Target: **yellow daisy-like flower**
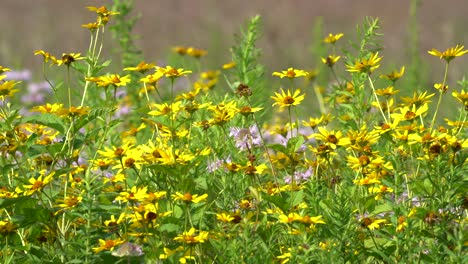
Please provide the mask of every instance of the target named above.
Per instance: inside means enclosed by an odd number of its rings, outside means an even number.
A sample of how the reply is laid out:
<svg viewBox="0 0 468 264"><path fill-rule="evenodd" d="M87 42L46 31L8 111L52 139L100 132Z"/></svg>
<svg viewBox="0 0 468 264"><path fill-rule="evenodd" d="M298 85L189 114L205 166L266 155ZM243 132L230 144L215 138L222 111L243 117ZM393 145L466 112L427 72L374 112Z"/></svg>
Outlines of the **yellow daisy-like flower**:
<svg viewBox="0 0 468 264"><path fill-rule="evenodd" d="M235 220L235 218L229 214L223 213L219 213L221 214L216 214L216 218L222 222L226 223L231 222L234 220Z"/></svg>
<svg viewBox="0 0 468 264"><path fill-rule="evenodd" d="M122 76L115 74L108 76L92 77L86 78L86 81L93 82L97 84L97 86L102 87L107 87L110 85L117 86L115 87L123 86L127 85L131 80L130 75Z"/></svg>
<svg viewBox="0 0 468 264"><path fill-rule="evenodd" d="M208 238L209 234L207 231L200 231L197 235L195 228L192 227L189 231L185 231L180 235L174 238L174 240L180 242L188 244L204 243Z"/></svg>
<svg viewBox="0 0 468 264"><path fill-rule="evenodd" d="M395 90L393 86L388 86L388 87L376 90L376 94L382 96L387 97L387 98L400 92L398 91L400 90Z"/></svg>
<svg viewBox="0 0 468 264"><path fill-rule="evenodd" d="M445 84L446 85L444 85L440 83L436 83L435 85L434 83L434 88L444 93L448 91L447 90L449 89L449 86Z"/></svg>
<svg viewBox="0 0 468 264"><path fill-rule="evenodd" d="M352 72L368 73L369 74L371 73L381 65L377 64L381 61L382 57L378 57L378 52L371 54L369 58L367 59L363 59L360 61L356 61L354 65L346 65L347 69L347 71Z"/></svg>
<svg viewBox="0 0 468 264"><path fill-rule="evenodd" d="M271 96L271 98L276 102L271 106L275 106L277 105L281 107L289 107L298 105L304 100L305 96L305 94L300 95L300 90L298 89L293 93L295 94L291 94L291 92L288 88L287 93L282 89L281 88L281 93L279 93L275 92L275 96Z"/></svg>
<svg viewBox="0 0 468 264"><path fill-rule="evenodd" d="M64 104L58 104L56 103L52 104L46 103L48 104L37 106L32 108L32 111L44 113L55 113L62 109L63 105Z"/></svg>
<svg viewBox="0 0 468 264"><path fill-rule="evenodd" d="M56 61L57 65L59 66L63 64L64 65L68 66L72 63L76 61L83 60L85 59L85 57L81 57L81 53L63 53L62 55L62 59Z"/></svg>
<svg viewBox="0 0 468 264"><path fill-rule="evenodd" d="M284 264L289 262L291 257L292 257L291 248L288 248L287 252L286 252L281 255L276 257L280 263L280 264Z"/></svg>
<svg viewBox="0 0 468 264"><path fill-rule="evenodd" d="M290 79L299 77L303 76L307 76L307 72L303 70L300 70L292 68L288 68L286 71L278 72L273 72L272 76L277 76L281 78L290 78Z"/></svg>
<svg viewBox="0 0 468 264"><path fill-rule="evenodd" d="M303 217L296 213L289 213L288 215L282 214L278 217L279 222L284 223L290 223L303 220L302 219L302 218Z"/></svg>
<svg viewBox="0 0 468 264"><path fill-rule="evenodd" d="M148 75L147 76L140 79L140 83L141 82L148 84L154 84L160 80L164 75L164 73L160 71L156 71L155 73Z"/></svg>
<svg viewBox="0 0 468 264"><path fill-rule="evenodd" d="M123 192L120 192L119 196L115 198L116 201L131 202L143 202L148 196L147 191L147 187L138 188L134 185L131 189Z"/></svg>
<svg viewBox="0 0 468 264"><path fill-rule="evenodd" d="M464 50L463 51L464 47L463 45L456 45L456 47L449 48L443 52L433 49L430 51L428 51L429 54L440 58L440 59L444 59L448 63L456 57L459 57L465 55L468 51L468 50Z"/></svg>
<svg viewBox="0 0 468 264"><path fill-rule="evenodd" d="M339 33L335 35L334 35L330 33L329 34L327 37L325 37L324 41L325 43L334 44L342 37L345 35L343 33Z"/></svg>
<svg viewBox="0 0 468 264"><path fill-rule="evenodd" d="M9 68L4 67L0 65L0 74L5 73L3 72L11 71L11 69Z"/></svg>
<svg viewBox="0 0 468 264"><path fill-rule="evenodd" d="M233 61L230 62L222 65L222 68L225 70L233 68L236 66L236 63Z"/></svg>
<svg viewBox="0 0 468 264"><path fill-rule="evenodd" d="M96 247L92 248L95 253L98 253L102 251L111 251L117 246L124 243L124 241L118 238L119 239L113 240L110 239L108 240L99 239L99 247Z"/></svg>
<svg viewBox="0 0 468 264"><path fill-rule="evenodd" d="M206 200L208 198L208 194L198 195L197 194L193 195L187 192L188 193L182 194L176 191L176 194L171 195L174 199L175 200L180 200L189 203L189 202L194 203L199 203Z"/></svg>
<svg viewBox="0 0 468 264"><path fill-rule="evenodd" d="M427 112L429 108L427 103L416 109L416 105L413 104L411 108L406 106L405 106L399 109L401 113L394 113L390 116L394 119L408 121L413 120L419 116L420 116Z"/></svg>
<svg viewBox="0 0 468 264"><path fill-rule="evenodd" d="M387 221L384 219L373 219L371 223L366 226L367 228L371 230L378 229Z"/></svg>
<svg viewBox="0 0 468 264"><path fill-rule="evenodd" d="M31 178L30 177L29 182L31 184L23 185L24 192L23 190L24 195L31 195L36 192L42 190L47 184L51 182L55 173L53 172L45 176L46 172L44 170L40 172L40 176L36 179L37 178Z"/></svg>
<svg viewBox="0 0 468 264"><path fill-rule="evenodd" d="M48 62L50 59L54 64L58 62L57 61L56 57L51 55L50 53L43 50L36 50L34 53L34 55L43 55L44 61L44 62Z"/></svg>
<svg viewBox="0 0 468 264"><path fill-rule="evenodd" d="M137 71L141 73L144 73L150 69L155 68L155 64L153 63L147 63L143 61L138 64L138 65L134 67L128 67L123 69L126 71Z"/></svg>
<svg viewBox="0 0 468 264"><path fill-rule="evenodd" d="M326 64L327 66L332 67L336 64L341 57L340 56L330 55L328 57L324 58L322 58L322 63Z"/></svg>
<svg viewBox="0 0 468 264"><path fill-rule="evenodd" d="M401 71L396 71L396 70L388 74L384 74L380 75L380 78L385 79L387 79L393 82L395 82L403 76L405 69L404 65L400 70Z"/></svg>
<svg viewBox="0 0 468 264"><path fill-rule="evenodd" d="M326 145L333 149L336 149L338 145L339 146L346 146L350 144L351 143L349 138L344 136L342 132L340 131L329 131L324 127L318 127L319 133L313 134L310 137L321 141Z"/></svg>
<svg viewBox="0 0 468 264"><path fill-rule="evenodd" d="M165 77L170 78L176 78L187 75L188 74L193 72L189 70L185 70L182 68L174 68L170 66L166 66L166 68L161 67L157 70L164 74Z"/></svg>
<svg viewBox="0 0 468 264"><path fill-rule="evenodd" d="M199 58L207 55L208 52L205 50L192 47L188 47L186 52L188 53L186 54L195 58Z"/></svg>
<svg viewBox="0 0 468 264"><path fill-rule="evenodd" d="M89 22L91 23L83 24L82 23L81 27L89 29L92 33L93 32L101 26L102 25L98 22Z"/></svg>
<svg viewBox="0 0 468 264"><path fill-rule="evenodd" d="M0 99L3 100L7 97L14 95L14 94L19 91L16 89L12 89L19 83L21 83L18 81L6 81L2 83L0 83ZM0 76L0 80L1 80L6 76L4 75L5 76Z"/></svg>
<svg viewBox="0 0 468 264"><path fill-rule="evenodd" d="M457 100L458 101L464 105L466 110L468 107L468 93L462 90L461 93L459 93L456 91L452 92L452 96L456 98Z"/></svg>

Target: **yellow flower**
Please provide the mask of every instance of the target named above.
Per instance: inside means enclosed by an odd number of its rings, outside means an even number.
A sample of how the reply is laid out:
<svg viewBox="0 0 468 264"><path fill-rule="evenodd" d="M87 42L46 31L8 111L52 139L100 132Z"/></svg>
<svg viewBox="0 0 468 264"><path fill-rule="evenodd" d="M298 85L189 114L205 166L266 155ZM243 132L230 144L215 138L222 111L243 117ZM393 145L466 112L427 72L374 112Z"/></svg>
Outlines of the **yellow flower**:
<svg viewBox="0 0 468 264"><path fill-rule="evenodd" d="M5 100L6 97L9 97L13 95L19 90L15 89L12 89L19 83L21 83L18 81L6 81L2 83L0 82L0 98L1 100ZM0 76L0 81L4 78L4 76Z"/></svg>
<svg viewBox="0 0 468 264"><path fill-rule="evenodd" d="M229 214L223 213L220 214L216 214L216 218L221 221L226 223L231 222L236 219Z"/></svg>
<svg viewBox="0 0 468 264"><path fill-rule="evenodd" d="M9 68L4 67L0 65L0 74L5 73L3 72L11 71L11 69Z"/></svg>
<svg viewBox="0 0 468 264"><path fill-rule="evenodd" d="M175 200L180 200L188 203L190 202L195 203L199 203L207 199L208 195L209 194L197 195L198 194L193 195L189 193L182 194L178 192L176 192L176 194L171 195L174 199Z"/></svg>
<svg viewBox="0 0 468 264"><path fill-rule="evenodd" d="M326 58L322 58L322 63L326 64L327 66L332 67L336 64L341 57L340 56L330 55Z"/></svg>
<svg viewBox="0 0 468 264"><path fill-rule="evenodd" d="M72 208L76 206L77 205L81 202L83 198L80 196L79 196L70 195L65 198L66 199L60 200L57 202L62 202L57 206L66 209Z"/></svg>
<svg viewBox="0 0 468 264"><path fill-rule="evenodd" d="M110 85L112 85L116 87L123 86L127 85L131 80L130 75L122 76L115 74L111 74L113 75L107 76L94 77L86 78L87 81L94 82L100 87L107 87Z"/></svg>
<svg viewBox="0 0 468 264"><path fill-rule="evenodd" d="M62 58L61 60L57 60L56 63L59 66L63 64L64 65L68 66L72 63L76 61L85 59L85 57L80 57L81 53L67 53L69 54L64 53L62 54Z"/></svg>
<svg viewBox="0 0 468 264"><path fill-rule="evenodd" d="M187 74L192 73L192 71L186 70L185 70L182 68L174 68L170 66L168 66L165 68L162 67L158 68L158 72L159 71L165 75L165 77L170 78L175 78L187 75Z"/></svg>
<svg viewBox="0 0 468 264"><path fill-rule="evenodd" d="M405 106L399 109L401 113L395 113L390 116L394 119L409 121L413 120L418 117L422 115L428 111L428 105L427 103L416 109L416 105L413 104L411 110L409 107Z"/></svg>
<svg viewBox="0 0 468 264"><path fill-rule="evenodd" d="M363 59L360 61L356 61L354 65L347 65L345 66L349 69L346 71L353 72L367 73L369 74L371 73L381 65L377 64L381 61L382 57L378 57L378 52L375 53L371 54L369 58L367 59Z"/></svg>
<svg viewBox="0 0 468 264"><path fill-rule="evenodd" d="M342 37L345 36L343 35L345 34L341 33L334 35L330 33L329 34L324 40L325 43L334 44Z"/></svg>
<svg viewBox="0 0 468 264"><path fill-rule="evenodd" d="M406 217L404 216L399 216L397 220L398 224L396 228L397 233L398 232L400 232L404 231L404 230L408 225L408 223L406 221Z"/></svg>
<svg viewBox="0 0 468 264"><path fill-rule="evenodd" d="M155 73L148 75L147 76L140 79L140 83L141 82L148 84L154 84L160 80L164 75L164 73L160 71L156 71Z"/></svg>
<svg viewBox="0 0 468 264"><path fill-rule="evenodd" d="M274 92L276 96L271 96L271 98L276 102L271 106L275 106L277 105L281 107L281 108L285 107L289 107L298 105L304 100L305 96L305 94L300 95L300 90L298 89L293 93L293 96L288 88L287 93L285 93L283 89L281 89L281 93Z"/></svg>
<svg viewBox="0 0 468 264"><path fill-rule="evenodd" d="M237 64L233 61L230 62L222 65L222 68L226 70L229 69L234 68L236 65Z"/></svg>
<svg viewBox="0 0 468 264"><path fill-rule="evenodd" d="M89 11L96 12L98 15L99 16L98 23L104 25L109 21L110 17L114 15L119 14L119 12L108 11L106 7L105 6L97 7L92 6L88 6L87 8Z"/></svg>
<svg viewBox="0 0 468 264"><path fill-rule="evenodd" d="M34 53L34 55L43 55L44 61L44 62L48 62L49 60L53 61L51 62L55 64L57 63L57 60L55 56L53 56L49 53L42 50L36 50Z"/></svg>
<svg viewBox="0 0 468 264"><path fill-rule="evenodd" d="M144 73L150 69L155 68L155 64L153 63L147 63L143 61L138 64L138 65L134 67L130 67L124 68L124 70L129 71L137 71L141 73Z"/></svg>
<svg viewBox="0 0 468 264"><path fill-rule="evenodd" d="M8 235L12 233L17 229L17 226L13 223L7 220L7 221L0 220L0 234L3 235Z"/></svg>
<svg viewBox="0 0 468 264"><path fill-rule="evenodd" d="M380 184L381 182L381 181L377 179L371 178L366 177L366 178L361 179L357 180L353 180L353 183L357 185L363 185ZM350 162L350 160L348 157L348 162ZM361 165L362 167L362 164Z"/></svg>
<svg viewBox="0 0 468 264"><path fill-rule="evenodd" d="M58 103L51 104L47 103L46 105L42 105L38 106L32 108L32 111L43 113L55 113L59 111L63 106L63 104L56 104Z"/></svg>
<svg viewBox="0 0 468 264"><path fill-rule="evenodd" d="M72 106L69 108L62 108L57 111L56 114L59 116L66 117L64 116L73 117L77 117L86 115L89 111L90 108L85 106L84 107L78 106L80 107Z"/></svg>
<svg viewBox="0 0 468 264"><path fill-rule="evenodd" d="M276 257L278 260L279 258L280 263L283 264L284 264L289 262L291 257L292 257L291 250L291 248L288 248L287 252L285 252L285 253L281 255Z"/></svg>
<svg viewBox="0 0 468 264"><path fill-rule="evenodd" d="M206 56L208 52L205 50L192 47L188 47L186 51L187 55L191 56L195 58L199 58L203 56Z"/></svg>
<svg viewBox="0 0 468 264"><path fill-rule="evenodd" d="M281 78L290 78L290 79L299 77L303 76L307 76L307 72L305 71L292 68L289 68L285 71L279 72L275 72L271 75L276 76L277 76Z"/></svg>
<svg viewBox="0 0 468 264"><path fill-rule="evenodd" d="M310 117L309 120L310 121L303 120L302 123L305 126L309 126L313 129L314 129L319 125L325 122L324 117L322 116L319 118L314 118Z"/></svg>
<svg viewBox="0 0 468 264"><path fill-rule="evenodd" d="M53 172L45 176L46 172L45 170L44 170L40 172L40 175L37 179L33 177L33 178L28 179L30 184L24 185L23 186L24 192L23 190L24 195L31 195L36 192L41 190L49 183L53 180L53 177L55 173Z"/></svg>
<svg viewBox="0 0 468 264"><path fill-rule="evenodd" d="M192 227L189 231L185 231L180 235L179 235L173 239L176 241L177 241L188 244L203 243L208 239L208 237L209 233L206 231L199 231L199 234L196 235L195 232L196 232L195 228Z"/></svg>
<svg viewBox="0 0 468 264"><path fill-rule="evenodd" d="M386 222L386 220L384 219L375 219L370 221L373 221L365 227L367 227L367 228L371 230L378 229L380 228L382 224Z"/></svg>
<svg viewBox="0 0 468 264"><path fill-rule="evenodd" d="M339 146L346 146L350 144L351 143L349 139L350 138L345 137L341 131L329 131L324 127L318 127L319 133L314 134L309 137L314 138L323 142L328 146L332 148L332 149L336 149L338 145Z"/></svg>
<svg viewBox="0 0 468 264"><path fill-rule="evenodd" d="M108 240L99 239L99 247L96 247L92 248L95 253L98 253L102 251L111 251L117 246L124 243L124 241L119 238L115 240L108 239Z"/></svg>
<svg viewBox="0 0 468 264"><path fill-rule="evenodd" d="M134 185L131 190L128 190L120 193L118 197L115 198L116 201L131 202L143 202L148 196L147 191L147 187L142 187L138 188Z"/></svg>
<svg viewBox="0 0 468 264"><path fill-rule="evenodd" d="M284 223L291 223L293 222L302 220L302 218L299 214L295 213L291 213L287 215L287 216L283 214L279 215L279 222Z"/></svg>
<svg viewBox="0 0 468 264"><path fill-rule="evenodd" d="M91 32L95 31L95 30L101 26L102 25L98 22L90 22L92 23L82 24L81 27L89 29Z"/></svg>
<svg viewBox="0 0 468 264"><path fill-rule="evenodd" d="M434 83L434 88L440 91L441 92L445 93L449 89L448 85L443 85L440 83L436 83L435 85Z"/></svg>
<svg viewBox="0 0 468 264"><path fill-rule="evenodd" d="M115 219L115 216L113 215L112 214L110 220L106 220L104 221L104 225L107 227L113 227L122 223L125 221L125 213L121 213L118 219Z"/></svg>
<svg viewBox="0 0 468 264"><path fill-rule="evenodd" d="M369 191L370 194L377 194L375 198L375 200L380 200L386 192L387 193L392 193L393 191L393 189L387 186L383 185L379 185L378 187L369 187L368 191Z"/></svg>
<svg viewBox="0 0 468 264"><path fill-rule="evenodd" d="M378 95L387 97L387 98L398 93L399 91L400 90L395 90L393 86L388 86L388 87L376 90L376 94Z"/></svg>
<svg viewBox="0 0 468 264"><path fill-rule="evenodd" d="M444 59L448 63L453 59L456 57L458 57L462 56L468 52L468 50L463 50L464 48L463 44L462 46L456 45L456 47L449 48L443 52L433 49L430 51L428 51L429 54L440 58L440 59Z"/></svg>
<svg viewBox="0 0 468 264"><path fill-rule="evenodd" d="M222 102L217 105L208 107L212 114L212 119L209 120L209 125L222 125L226 123L235 117L235 115L240 111L237 109L237 105L235 101L231 101L227 103Z"/></svg>
<svg viewBox="0 0 468 264"><path fill-rule="evenodd" d="M380 78L387 79L393 82L395 82L403 76L405 69L404 65L400 70L401 71L394 71L389 74L384 74L380 75Z"/></svg>
<svg viewBox="0 0 468 264"><path fill-rule="evenodd" d="M458 101L464 105L465 109L467 109L468 107L468 93L462 90L461 93L459 93L456 91L452 92L452 96L456 98L457 100Z"/></svg>
<svg viewBox="0 0 468 264"><path fill-rule="evenodd" d="M423 106L421 105L427 104L431 102L429 99L435 95L434 93L427 95L427 93L426 91L422 93L413 92L413 97L401 97L401 100L406 103L407 106L416 105L416 107Z"/></svg>
<svg viewBox="0 0 468 264"><path fill-rule="evenodd" d="M176 46L171 49L174 51L174 52L180 54L178 55L182 55L182 56L187 54L187 48L185 47L180 46Z"/></svg>

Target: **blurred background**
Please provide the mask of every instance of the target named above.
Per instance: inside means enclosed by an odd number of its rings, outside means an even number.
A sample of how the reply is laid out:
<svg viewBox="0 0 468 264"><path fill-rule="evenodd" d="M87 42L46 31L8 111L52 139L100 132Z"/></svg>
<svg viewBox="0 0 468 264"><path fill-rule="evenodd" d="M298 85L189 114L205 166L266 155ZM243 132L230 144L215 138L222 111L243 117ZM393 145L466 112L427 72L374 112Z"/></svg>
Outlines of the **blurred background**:
<svg viewBox="0 0 468 264"><path fill-rule="evenodd" d="M160 63L165 61L173 46L180 45L188 45L209 50L209 55L204 59L207 66L216 67L230 61L229 49L234 43L234 37L249 18L258 13L263 17L263 34L258 46L263 49L262 61L267 67L268 72L283 70L291 66L302 69L313 68L321 59L315 58L310 51L313 43L318 41L313 34L315 24L321 16L323 34L343 32L345 36L339 43L340 47L349 47L348 41L356 39L356 25L361 24L366 16L381 18L383 53L384 59L382 68L388 71L396 69L408 62L410 0L377 1L373 0L277 0L242 0L230 1L208 0L189 1L177 0L166 1L136 0L134 14L141 15L133 32L141 37L137 42L146 61ZM33 50L42 49L59 56L64 52L86 52L89 41L89 32L80 25L94 21L96 15L86 10L86 6L112 6L112 1L68 0L1 0L0 17L0 64L14 69L31 69L40 78L42 57L33 55ZM443 63L438 59L427 54L428 50L435 48L441 50L460 44L467 43L468 36L465 30L467 21L466 16L468 5L466 0L441 1L437 0L421 0L417 13L417 19L421 60L428 72L428 76L440 82L443 76ZM464 74L468 58L454 60L450 78L457 81ZM113 42L109 33L105 45L107 53L117 46Z"/></svg>

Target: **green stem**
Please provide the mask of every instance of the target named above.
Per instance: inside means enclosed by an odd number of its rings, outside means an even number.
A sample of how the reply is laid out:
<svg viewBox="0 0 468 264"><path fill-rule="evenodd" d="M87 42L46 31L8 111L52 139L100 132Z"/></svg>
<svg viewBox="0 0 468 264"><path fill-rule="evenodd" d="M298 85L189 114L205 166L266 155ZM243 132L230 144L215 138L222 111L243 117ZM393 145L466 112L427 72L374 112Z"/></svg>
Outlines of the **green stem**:
<svg viewBox="0 0 468 264"><path fill-rule="evenodd" d="M374 95L376 101L378 105L378 107L385 121L385 123L389 124L388 123L387 119L381 107L381 105L375 90L373 82L369 74L368 75L368 79Z"/></svg>
<svg viewBox="0 0 468 264"><path fill-rule="evenodd" d="M447 61L445 69L444 77L442 85L439 90L439 97L436 108L430 127L430 130L431 132L435 123L438 112L442 99L442 97L444 93L444 89L447 78L448 72L448 68L449 64Z"/></svg>

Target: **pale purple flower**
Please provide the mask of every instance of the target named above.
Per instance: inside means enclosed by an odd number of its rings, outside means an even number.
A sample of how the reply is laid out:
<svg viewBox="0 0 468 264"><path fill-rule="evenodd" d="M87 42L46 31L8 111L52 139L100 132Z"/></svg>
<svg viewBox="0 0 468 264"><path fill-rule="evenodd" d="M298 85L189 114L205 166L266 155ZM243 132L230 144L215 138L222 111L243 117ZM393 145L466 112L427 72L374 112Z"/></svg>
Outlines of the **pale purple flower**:
<svg viewBox="0 0 468 264"><path fill-rule="evenodd" d="M113 256L120 257L140 256L144 254L142 249L141 246L138 245L133 243L128 242L124 242L119 248L115 250L111 253Z"/></svg>
<svg viewBox="0 0 468 264"><path fill-rule="evenodd" d="M5 80L9 80L24 81L30 81L31 79L32 74L30 70L21 70L17 71L10 71L5 73L6 75L6 76Z"/></svg>
<svg viewBox="0 0 468 264"><path fill-rule="evenodd" d="M295 171L293 176L286 176L284 180L286 184L290 184L292 181L292 179L294 179L296 183L300 183L306 181L312 176L313 170L310 166L306 171Z"/></svg>
<svg viewBox="0 0 468 264"><path fill-rule="evenodd" d="M224 164L232 162L230 157L227 158L223 160L221 159L217 159L213 161L208 163L207 167L207 171L210 173L211 173L220 169L223 168L226 170L226 169L224 166Z"/></svg>
<svg viewBox="0 0 468 264"><path fill-rule="evenodd" d="M257 126L252 126L249 128L238 128L236 127L230 128L230 133L229 135L234 138L236 147L240 149L241 150L246 150L250 149L254 146L261 146L262 144L262 140Z"/></svg>

